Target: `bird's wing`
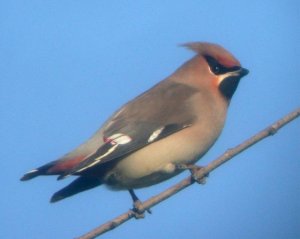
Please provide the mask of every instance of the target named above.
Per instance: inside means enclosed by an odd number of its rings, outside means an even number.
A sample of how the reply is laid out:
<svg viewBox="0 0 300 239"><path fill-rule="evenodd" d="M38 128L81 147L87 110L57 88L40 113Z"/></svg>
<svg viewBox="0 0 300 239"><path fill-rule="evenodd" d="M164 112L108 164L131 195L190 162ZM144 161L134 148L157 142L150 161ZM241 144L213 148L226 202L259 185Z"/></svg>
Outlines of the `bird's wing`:
<svg viewBox="0 0 300 239"><path fill-rule="evenodd" d="M162 84L157 85L124 106L109 119L103 127L103 139L104 143L100 146L96 152L88 157L69 171L66 172L59 177L60 179L72 174L78 174L97 165L101 164L124 157L129 154L150 144L177 132L192 125L196 117L189 105L189 100L198 90L186 85L167 81Z"/></svg>

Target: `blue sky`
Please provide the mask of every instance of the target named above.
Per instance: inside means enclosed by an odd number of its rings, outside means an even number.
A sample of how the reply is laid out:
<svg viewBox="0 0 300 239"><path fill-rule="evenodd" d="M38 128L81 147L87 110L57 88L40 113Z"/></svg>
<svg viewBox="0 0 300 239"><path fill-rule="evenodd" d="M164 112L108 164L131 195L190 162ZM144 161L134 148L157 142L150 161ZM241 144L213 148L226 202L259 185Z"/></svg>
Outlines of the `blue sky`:
<svg viewBox="0 0 300 239"><path fill-rule="evenodd" d="M300 4L297 0L279 1L226 1L220 0L188 1L32 1L1 1L0 6L0 50L1 160L0 164L2 184L0 204L1 238L74 238L129 209L132 203L127 192L112 192L103 186L55 204L49 204L50 195L70 182L70 178L57 182L55 177L42 177L26 183L18 181L24 172L61 156L88 138L121 105L170 74L194 54L177 45L191 41L207 41L221 44L235 55L250 72L241 82L232 100L225 128L217 143L198 164L204 165L229 148L234 146L300 105L299 57L300 47L299 10ZM196 238L200 236L206 238L300 238L300 119L282 129L279 133L244 152L211 174L205 186L192 186L154 208L153 214L140 221L133 220L106 234L101 238ZM189 175L185 173L157 186L136 191L140 198L144 200Z"/></svg>

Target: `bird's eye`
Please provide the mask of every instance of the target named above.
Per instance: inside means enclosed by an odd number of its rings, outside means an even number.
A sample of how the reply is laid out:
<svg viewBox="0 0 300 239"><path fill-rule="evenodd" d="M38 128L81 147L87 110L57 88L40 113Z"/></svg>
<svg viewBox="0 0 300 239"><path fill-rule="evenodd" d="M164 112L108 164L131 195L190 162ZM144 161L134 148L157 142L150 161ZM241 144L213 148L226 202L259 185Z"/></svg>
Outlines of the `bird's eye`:
<svg viewBox="0 0 300 239"><path fill-rule="evenodd" d="M216 60L213 57L209 56L205 56L205 58L209 66L212 73L216 75L218 75L225 74L225 73L237 70L237 69L241 67L231 67L229 68L222 65Z"/></svg>
<svg viewBox="0 0 300 239"><path fill-rule="evenodd" d="M205 56L205 58L209 66L211 71L216 75L222 74L223 73L223 69L224 67L218 63L215 59L209 56Z"/></svg>
<svg viewBox="0 0 300 239"><path fill-rule="evenodd" d="M216 65L212 67L212 70L214 74L219 74L221 70L221 67L218 65Z"/></svg>

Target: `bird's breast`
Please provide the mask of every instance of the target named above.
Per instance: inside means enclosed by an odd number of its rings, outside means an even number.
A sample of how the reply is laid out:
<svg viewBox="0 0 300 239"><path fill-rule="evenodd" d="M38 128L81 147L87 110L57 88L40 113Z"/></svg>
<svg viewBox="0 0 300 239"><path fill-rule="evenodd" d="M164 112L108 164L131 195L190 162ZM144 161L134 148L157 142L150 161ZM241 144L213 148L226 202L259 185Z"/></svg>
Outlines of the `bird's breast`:
<svg viewBox="0 0 300 239"><path fill-rule="evenodd" d="M189 164L194 163L203 156L212 145L220 133L222 126L222 124L211 126L209 121L209 124L203 123L197 124L184 129L165 138L151 144L137 151L122 159L109 171L105 177L106 183L113 188L118 189L132 189L150 186L156 184L176 175L183 171L176 168L176 165L181 164Z"/></svg>

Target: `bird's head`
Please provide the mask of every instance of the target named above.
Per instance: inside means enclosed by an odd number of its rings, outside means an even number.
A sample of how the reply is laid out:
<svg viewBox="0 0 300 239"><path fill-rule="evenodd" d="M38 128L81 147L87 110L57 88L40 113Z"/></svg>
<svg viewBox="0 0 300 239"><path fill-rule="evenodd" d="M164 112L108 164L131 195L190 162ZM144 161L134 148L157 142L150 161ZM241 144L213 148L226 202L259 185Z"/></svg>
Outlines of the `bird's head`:
<svg viewBox="0 0 300 239"><path fill-rule="evenodd" d="M222 47L216 44L209 43L203 42L194 42L182 45L197 53L197 56L190 61L190 67L193 68L194 75L200 75L199 79L202 84L206 84L213 87L217 88L226 99L229 100L231 99L238 85L241 78L249 73L249 71L241 66L240 62L230 53ZM195 74L195 70L199 72L199 74Z"/></svg>

